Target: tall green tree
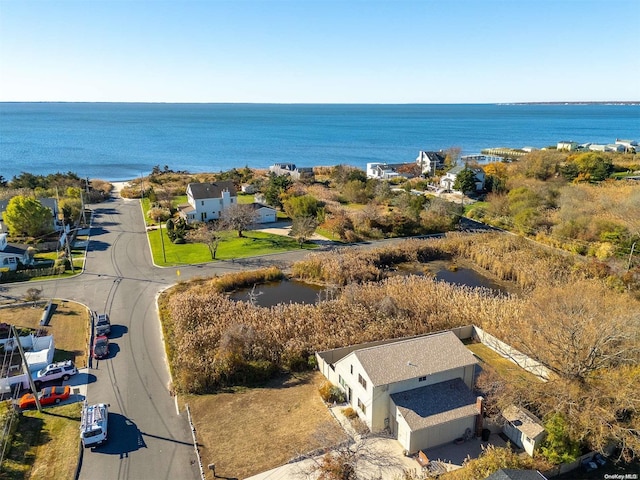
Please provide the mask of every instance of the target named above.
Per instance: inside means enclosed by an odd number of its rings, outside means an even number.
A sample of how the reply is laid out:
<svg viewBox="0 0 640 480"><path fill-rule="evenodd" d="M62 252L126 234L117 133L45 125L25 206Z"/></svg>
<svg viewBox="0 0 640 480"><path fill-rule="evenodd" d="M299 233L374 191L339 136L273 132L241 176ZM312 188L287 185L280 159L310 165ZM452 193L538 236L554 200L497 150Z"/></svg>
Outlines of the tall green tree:
<svg viewBox="0 0 640 480"><path fill-rule="evenodd" d="M299 196L292 196L283 201L284 209L288 216L293 219L296 217L315 217L320 206L318 200L311 195L301 195Z"/></svg>
<svg viewBox="0 0 640 480"><path fill-rule="evenodd" d="M282 208L283 207L280 195L285 192L292 185L292 181L288 175L277 175L271 171L269 174L267 186L265 192L265 200L270 206Z"/></svg>
<svg viewBox="0 0 640 480"><path fill-rule="evenodd" d="M3 218L8 227L10 235L15 236L25 235L34 237L46 233L52 229L52 212L41 204L37 199L27 196L17 195L12 198L8 204Z"/></svg>
<svg viewBox="0 0 640 480"><path fill-rule="evenodd" d="M475 174L473 170L469 168L465 168L457 175L453 187L456 190L464 192L462 193L474 192L476 189L476 178Z"/></svg>
<svg viewBox="0 0 640 480"><path fill-rule="evenodd" d="M580 446L579 442L572 440L569 434L566 420L562 414L558 413L554 413L547 418L544 425L548 434L541 448L541 452L544 457L552 463L556 464L572 462L580 455Z"/></svg>

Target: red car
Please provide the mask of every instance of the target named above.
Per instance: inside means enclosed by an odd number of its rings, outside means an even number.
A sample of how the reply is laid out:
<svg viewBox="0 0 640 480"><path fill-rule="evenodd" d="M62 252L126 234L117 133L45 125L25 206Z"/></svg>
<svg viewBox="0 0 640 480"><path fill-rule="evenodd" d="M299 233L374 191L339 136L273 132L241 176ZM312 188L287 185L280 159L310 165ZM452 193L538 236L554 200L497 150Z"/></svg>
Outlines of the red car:
<svg viewBox="0 0 640 480"><path fill-rule="evenodd" d="M38 398L42 406L57 404L64 400L68 399L70 395L70 386L66 385L67 386L62 386L48 387L41 390L38 394ZM30 393L22 396L19 401L19 405L20 409L34 408L36 406L34 394Z"/></svg>
<svg viewBox="0 0 640 480"><path fill-rule="evenodd" d="M100 359L108 357L109 348L109 344L108 337L104 335L99 335L94 338L93 346L92 351L92 355L94 359Z"/></svg>

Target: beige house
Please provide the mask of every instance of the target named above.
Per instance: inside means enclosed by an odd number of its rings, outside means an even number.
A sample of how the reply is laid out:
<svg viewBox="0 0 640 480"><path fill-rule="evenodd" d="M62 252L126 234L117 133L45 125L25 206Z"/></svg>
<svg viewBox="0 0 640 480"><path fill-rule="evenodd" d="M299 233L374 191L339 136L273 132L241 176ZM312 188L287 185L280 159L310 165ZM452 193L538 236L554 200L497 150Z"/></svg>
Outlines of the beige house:
<svg viewBox="0 0 640 480"><path fill-rule="evenodd" d="M435 334L364 344L316 353L319 368L326 378L344 391L348 402L373 432L388 431L396 437L406 451L412 453L446 443L477 432L476 424L480 411L476 396L471 392L477 362L474 356L451 331Z"/></svg>

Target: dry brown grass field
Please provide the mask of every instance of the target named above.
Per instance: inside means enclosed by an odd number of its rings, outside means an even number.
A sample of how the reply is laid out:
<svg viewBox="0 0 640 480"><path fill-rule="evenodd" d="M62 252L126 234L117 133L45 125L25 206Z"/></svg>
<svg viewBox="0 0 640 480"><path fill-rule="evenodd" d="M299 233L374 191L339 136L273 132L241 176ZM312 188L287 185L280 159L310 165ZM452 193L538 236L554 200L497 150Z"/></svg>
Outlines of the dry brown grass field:
<svg viewBox="0 0 640 480"><path fill-rule="evenodd" d="M53 335L56 349L55 361L71 359L80 368L87 366L87 354L89 318L87 308L77 303L58 300L54 300L55 310L52 315L48 326L43 328L49 335ZM24 307L0 308L0 321L20 327L39 329L39 324L43 311L42 307Z"/></svg>
<svg viewBox="0 0 640 480"><path fill-rule="evenodd" d="M194 420L203 465L215 463L217 476L231 478L245 478L281 465L299 455L324 446L314 435L320 426L332 425L336 436L343 435L341 428L331 415L318 393L318 388L324 379L318 371L275 379L262 388L244 389L234 393L183 397L184 402L188 403Z"/></svg>

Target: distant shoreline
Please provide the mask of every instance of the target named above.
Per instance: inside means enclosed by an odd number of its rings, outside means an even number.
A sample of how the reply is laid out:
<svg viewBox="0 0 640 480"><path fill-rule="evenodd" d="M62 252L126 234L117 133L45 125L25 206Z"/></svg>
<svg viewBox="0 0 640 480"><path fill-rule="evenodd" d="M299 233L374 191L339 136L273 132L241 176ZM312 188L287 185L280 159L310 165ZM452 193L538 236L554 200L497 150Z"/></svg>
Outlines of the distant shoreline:
<svg viewBox="0 0 640 480"><path fill-rule="evenodd" d="M573 106L580 105L631 105L633 106L640 105L640 101L568 101L564 102L560 101L554 101L552 102L517 102L501 103L497 103L497 105L569 105Z"/></svg>

